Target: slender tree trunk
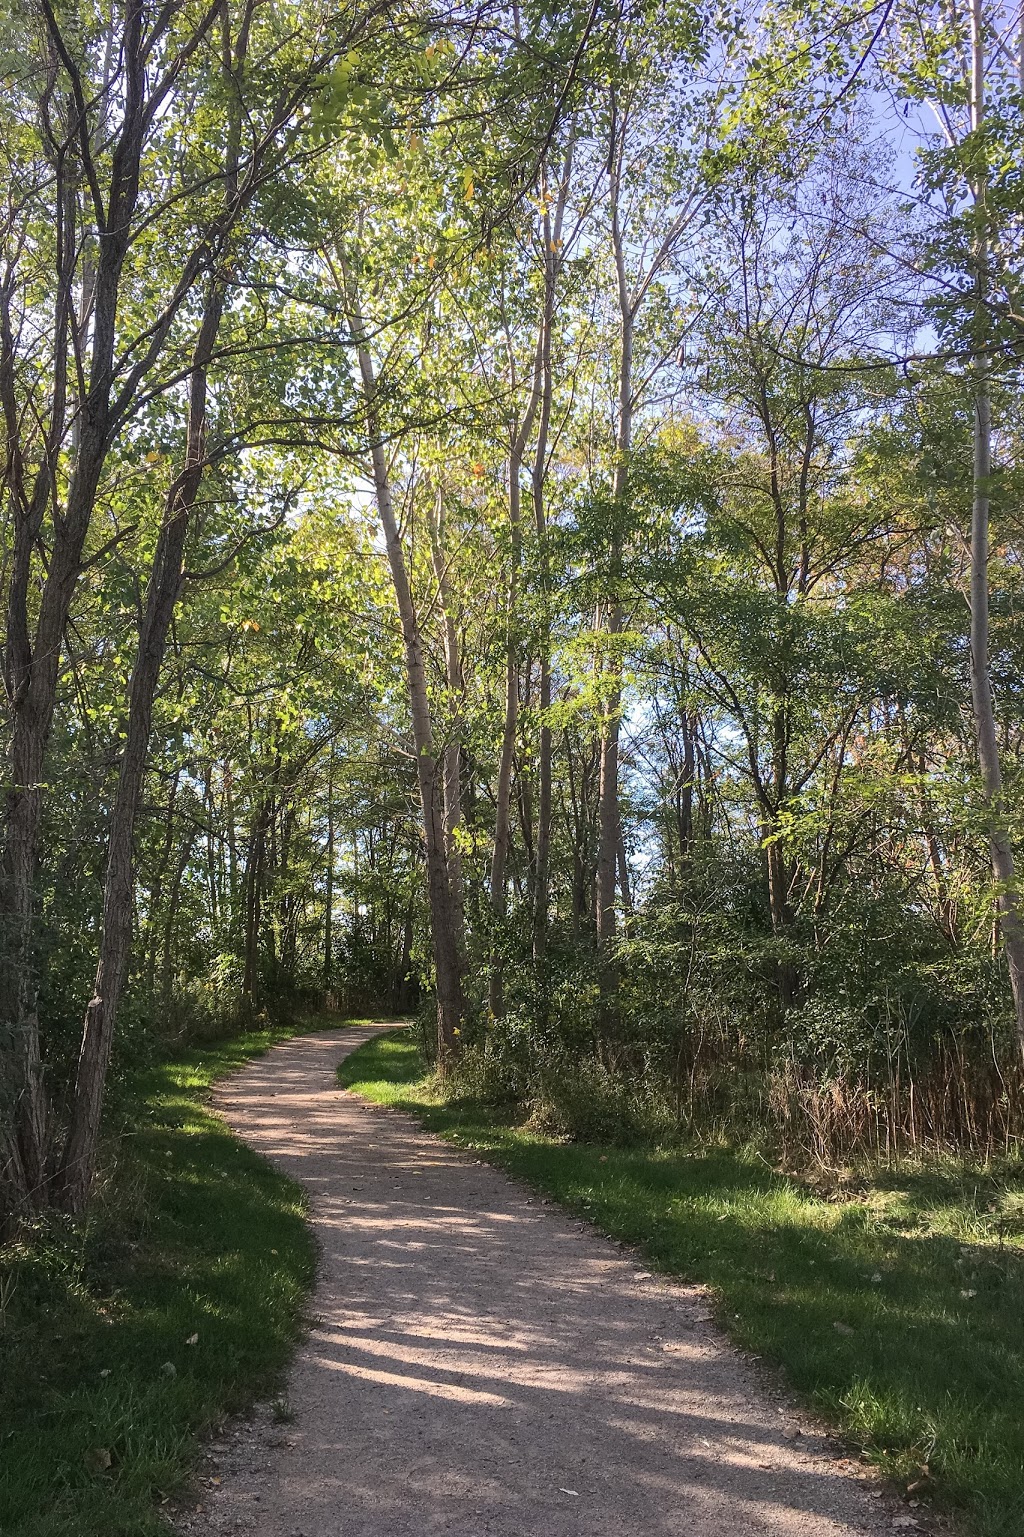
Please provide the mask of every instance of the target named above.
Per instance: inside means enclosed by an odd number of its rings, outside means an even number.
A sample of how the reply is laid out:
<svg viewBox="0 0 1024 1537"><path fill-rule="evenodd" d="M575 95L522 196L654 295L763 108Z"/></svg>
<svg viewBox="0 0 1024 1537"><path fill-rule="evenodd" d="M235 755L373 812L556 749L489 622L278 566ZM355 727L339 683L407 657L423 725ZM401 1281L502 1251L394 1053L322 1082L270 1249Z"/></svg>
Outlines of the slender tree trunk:
<svg viewBox="0 0 1024 1537"><path fill-rule="evenodd" d="M160 855L149 892L147 916L147 931L146 987L150 1008L155 1007L158 964L160 949L158 918L162 901L164 884L170 864L174 843L175 810L181 770L176 768L170 783L167 806L164 821L164 831Z"/></svg>
<svg viewBox="0 0 1024 1537"><path fill-rule="evenodd" d="M435 506L436 517L430 528L432 561L437 582L443 627L445 666L451 718L442 756L444 800L445 844L456 931L461 937L464 932L464 886L459 834L462 823L462 750L460 725L465 687L465 681L444 551L444 511L442 495L439 489Z"/></svg>
<svg viewBox="0 0 1024 1537"><path fill-rule="evenodd" d="M613 679L606 693L600 749L597 876L595 892L595 918L603 1012L610 1013L617 988L617 970L610 954L616 931L616 869L620 831L619 762L621 698L621 661L614 653L602 669ZM619 205L623 147L622 140L613 148L610 179L610 202L620 328L616 447L613 492L617 520L621 518L628 485L628 457L632 446L633 388L632 372L635 308L628 282L625 238L621 226ZM621 604L616 594L608 604L605 630L613 645L621 632L623 617ZM613 564L617 564L622 554L621 534L616 533L612 553Z"/></svg>
<svg viewBox="0 0 1024 1537"><path fill-rule="evenodd" d="M213 831L216 813L213 790L213 763L211 759L206 769L204 787L204 812L207 822L206 841L208 893L211 933L211 937L215 939L218 931L222 896L219 879L217 855Z"/></svg>
<svg viewBox="0 0 1024 1537"><path fill-rule="evenodd" d="M59 448L68 360L63 314L69 303L79 247L86 252L83 271L90 335L78 337L77 359L87 353L87 375L72 443L73 454L64 509L54 507L53 530L33 641L30 637L25 601L30 565L16 562L9 593L4 673L13 717L0 872L0 1222L41 1207L50 1197L53 1162L41 1060L32 951L34 887L38 858L45 759L55 708L63 640L80 574L98 488L123 404L116 399L114 365L122 272L135 227L142 157L153 104L147 94L146 60L169 20L155 23L141 0L131 0L124 8L119 50L120 120L110 146L109 174L103 200L95 174L94 145L86 112L80 112L75 144L55 169L58 201L64 206L63 180L88 164L98 240L94 251L70 232L71 266L58 272L56 299L58 365L51 441L47 446L47 494L56 497L55 451ZM73 69L56 10L44 9L52 56ZM199 271L206 251L205 240L189 257L176 291L180 305ZM33 504L21 526L34 545L46 498ZM213 23L215 11L210 7L196 34L181 43L191 49ZM100 103L101 136L109 137L106 103Z"/></svg>
<svg viewBox="0 0 1024 1537"><path fill-rule="evenodd" d="M983 224L988 190L983 178L972 189L980 222L975 251L975 327L973 473L970 588L971 596L971 691L976 744L988 822L988 840L1003 946L1007 961L1015 1009L1018 1046L1024 1058L1024 934L1014 856L1003 803L1003 785L990 670L989 639L989 489L992 467L988 283L989 239ZM985 64L982 2L971 0L972 87L972 130L981 132L985 114Z"/></svg>
<svg viewBox="0 0 1024 1537"><path fill-rule="evenodd" d="M127 969L134 911L135 823L148 763L153 708L170 627L181 586L186 537L206 462L207 372L223 310L223 292L220 283L211 285L197 347L191 383L184 466L171 488L165 519L158 536L130 687L127 735L111 817L99 956L92 997L87 1008L67 1138L60 1173L64 1205L73 1212L82 1209L93 1179L105 1083L120 998Z"/></svg>
<svg viewBox="0 0 1024 1537"><path fill-rule="evenodd" d="M615 907L617 862L620 831L619 804L619 756L621 692L617 680L609 690L605 704L604 721L600 746L598 804L598 846L595 894L595 920L599 950L606 952L615 937L617 928ZM606 625L606 634L616 636L621 630L621 610L616 603ZM604 969L610 978L610 961ZM617 661L611 665L617 670Z"/></svg>
<svg viewBox="0 0 1024 1537"><path fill-rule="evenodd" d="M617 852L619 885L621 891L624 914L631 916L633 909L628 859L620 820L619 834Z"/></svg>
<svg viewBox="0 0 1024 1537"><path fill-rule="evenodd" d="M334 748L332 743L328 763L327 798L327 839L323 979L325 994L329 1000L332 992L334 963L333 950L334 887L335 867L334 777Z"/></svg>
<svg viewBox="0 0 1024 1537"><path fill-rule="evenodd" d="M519 713L520 675L520 649L518 633L518 600L522 554L521 479L525 449L535 421L543 387L543 361L548 324L548 287L546 282L544 303L535 351L531 393L522 421L513 423L508 464L509 485L510 561L506 622L505 710L496 792L495 827L489 882L489 898L495 921L499 924L506 914L506 869L510 839L511 817L511 794ZM503 965L499 956L492 954L489 981L489 1005L492 1016L499 1019L504 1011L503 984Z"/></svg>
<svg viewBox="0 0 1024 1537"><path fill-rule="evenodd" d="M694 742L695 728L693 719L684 706L679 713L683 747L682 782L679 786L676 800L677 828L679 840L681 864L685 864L689 856L693 839L693 800L696 766Z"/></svg>
<svg viewBox="0 0 1024 1537"><path fill-rule="evenodd" d="M237 826L235 812L232 767L226 760L223 767L224 781L224 797L227 850L227 870L229 913L229 937L233 949L238 943L238 902L239 894Z"/></svg>
<svg viewBox="0 0 1024 1537"><path fill-rule="evenodd" d="M251 831L244 880L244 948L242 994L244 1006L249 1013L254 1012L259 1002L259 951L266 844L266 829L267 807L260 805Z"/></svg>
<svg viewBox="0 0 1024 1537"><path fill-rule="evenodd" d="M552 701L550 595L550 580L546 499L548 449L553 393L552 347L551 340L557 271L553 253L548 253L549 274L546 287L546 306L541 355L541 389L537 438L532 471L532 493L535 530L538 548L542 614L540 641L538 704L540 719L537 778L538 790L536 851L533 897L533 957L535 966L542 966L546 954L550 899L550 859L552 816L552 769L553 741L550 719ZM563 186L563 198L568 186L568 161Z"/></svg>
<svg viewBox="0 0 1024 1537"><path fill-rule="evenodd" d="M375 494L402 628L423 822L428 894L437 1001L438 1061L443 1072L458 1053L463 1008L462 961L463 945L448 866L442 774L435 755L422 638L391 493L390 477L378 414L377 383L370 353L362 339L363 331L353 303L351 317L365 402Z"/></svg>
<svg viewBox="0 0 1024 1537"><path fill-rule="evenodd" d="M91 366L65 508L55 525L33 642L29 638L27 561L16 563L9 592L5 679L13 715L0 870L0 1219L7 1220L37 1210L48 1202L51 1172L50 1117L43 1077L32 948L35 882L38 860L45 758L54 714L64 633L76 586L100 478L109 447L117 294L137 192L142 140L142 6L131 5L126 16L124 45L127 89L124 125L114 157L116 186L109 193L109 229L104 232L96 278ZM22 520L22 531L33 538L28 518Z"/></svg>
<svg viewBox="0 0 1024 1537"><path fill-rule="evenodd" d="M187 831L175 868L169 891L163 931L160 985L160 1006L164 1020L169 1020L173 991L174 938L180 904L183 881L191 856L197 830L193 827Z"/></svg>

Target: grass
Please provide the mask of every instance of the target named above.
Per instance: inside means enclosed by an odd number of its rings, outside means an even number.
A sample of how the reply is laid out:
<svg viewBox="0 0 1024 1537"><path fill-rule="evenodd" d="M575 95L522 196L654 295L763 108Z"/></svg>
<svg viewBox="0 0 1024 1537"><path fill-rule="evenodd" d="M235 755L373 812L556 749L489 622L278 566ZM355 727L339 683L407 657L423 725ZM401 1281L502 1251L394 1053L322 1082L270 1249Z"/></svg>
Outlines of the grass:
<svg viewBox="0 0 1024 1537"><path fill-rule="evenodd" d="M664 1151L555 1141L506 1120L494 1108L473 1099L442 1100L430 1084L413 1039L383 1035L358 1050L339 1067L340 1082L372 1100L412 1111L430 1131L475 1150L588 1218L607 1234L640 1248L652 1268L708 1285L717 1299L718 1316L737 1344L782 1367L795 1389L921 1503L958 1512L962 1526L982 1537L1021 1537L1024 1532L1024 1181L1019 1172L998 1177L952 1165L865 1173L856 1186L827 1198L773 1170L756 1157L722 1148Z"/></svg>
<svg viewBox="0 0 1024 1537"><path fill-rule="evenodd" d="M293 1031L265 1029L150 1068L131 1077L118 1094L119 1135L112 1140L100 1196L85 1222L49 1219L24 1241L0 1251L0 1531L7 1537L144 1537L168 1531L159 1509L184 1483L196 1455L198 1434L277 1389L302 1324L316 1259L300 1189L236 1139L206 1105L210 1084Z"/></svg>

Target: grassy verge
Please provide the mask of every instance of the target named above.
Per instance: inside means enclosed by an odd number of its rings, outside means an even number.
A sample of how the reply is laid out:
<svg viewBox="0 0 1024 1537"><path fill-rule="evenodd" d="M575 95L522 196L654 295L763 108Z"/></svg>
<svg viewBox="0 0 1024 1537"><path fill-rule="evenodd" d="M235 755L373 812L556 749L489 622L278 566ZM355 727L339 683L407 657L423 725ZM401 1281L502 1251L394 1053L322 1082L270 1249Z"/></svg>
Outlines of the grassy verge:
<svg viewBox="0 0 1024 1537"><path fill-rule="evenodd" d="M827 1200L760 1161L728 1150L661 1151L560 1143L504 1121L493 1108L467 1098L444 1102L432 1091L413 1041L385 1035L361 1048L340 1066L340 1081L368 1098L411 1111L432 1131L478 1151L590 1219L604 1232L641 1248L652 1267L709 1285L717 1298L720 1319L738 1344L783 1367L794 1387L921 1503L952 1507L980 1537L1020 1537L1024 1530L1024 1177L984 1175L953 1166L866 1174L856 1187Z"/></svg>
<svg viewBox="0 0 1024 1537"><path fill-rule="evenodd" d="M211 1083L258 1054L290 1031L262 1031L138 1072L118 1094L119 1137L111 1150L103 1189L87 1220L77 1224L51 1219L28 1242L0 1251L0 1531L7 1537L140 1537L167 1531L159 1507L188 1474L199 1432L275 1389L301 1327L316 1259L300 1189L237 1140L206 1106Z"/></svg>

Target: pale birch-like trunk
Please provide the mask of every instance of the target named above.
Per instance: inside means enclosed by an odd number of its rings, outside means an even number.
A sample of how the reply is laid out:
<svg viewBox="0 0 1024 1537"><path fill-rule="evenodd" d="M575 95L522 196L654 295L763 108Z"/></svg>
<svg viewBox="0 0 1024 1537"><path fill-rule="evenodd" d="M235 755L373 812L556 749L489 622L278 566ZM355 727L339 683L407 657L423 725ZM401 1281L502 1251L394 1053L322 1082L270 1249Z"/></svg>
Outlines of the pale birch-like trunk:
<svg viewBox="0 0 1024 1537"><path fill-rule="evenodd" d="M446 678L451 710L451 717L442 755L444 798L445 843L456 930L461 937L464 932L464 883L459 834L462 823L462 748L460 724L465 687L464 673L445 554L443 495L438 490L430 532L431 551L442 621Z"/></svg>
<svg viewBox="0 0 1024 1537"><path fill-rule="evenodd" d="M1014 853L1007 826L991 677L989 646L989 488L992 469L989 322L987 313L989 237L980 220L975 249L975 324L973 482L970 577L971 616L970 633L971 690L976 745L988 823L989 849L1004 951L1008 967L1015 1010L1018 1047L1024 1057L1024 924L1021 919ZM971 0L971 128L980 132L985 118L985 56L982 0ZM971 187L976 209L984 220L987 189L983 179Z"/></svg>
<svg viewBox="0 0 1024 1537"><path fill-rule="evenodd" d="M563 259L561 254L564 217L570 188L575 134L571 135L562 172L554 223L549 225L545 211L545 303L540 352L540 391L536 439L531 478L535 533L537 537L543 614L540 641L538 704L539 710L537 828L533 899L533 958L536 965L543 962L547 947L550 895L550 857L553 807L553 740L549 717L552 702L551 637L548 607L550 592L546 490L553 393L552 338L557 282Z"/></svg>
<svg viewBox="0 0 1024 1537"><path fill-rule="evenodd" d="M372 360L353 304L351 318L364 397L375 495L402 629L422 813L437 1004L438 1058L442 1072L457 1053L463 1012L462 961L463 946L448 866L442 769L435 755L421 628L413 597L392 495L388 463L380 427L376 378Z"/></svg>
<svg viewBox="0 0 1024 1537"><path fill-rule="evenodd" d="M334 803L334 745L332 741L328 761L327 796L327 839L323 979L324 989L329 1001L332 993L334 964L333 953L334 890L335 876L335 826Z"/></svg>
<svg viewBox="0 0 1024 1537"><path fill-rule="evenodd" d="M552 397L551 342L556 284L561 265L559 254L570 176L573 146L570 141L552 218L547 199L546 180L542 182L542 232L544 251L544 291L534 359L530 397L521 421L513 424L509 458L509 508L511 547L507 616L505 710L496 794L495 829L489 884L490 904L497 921L506 914L506 874L511 822L511 792L519 711L520 674L517 626L520 571L522 556L521 480L527 443L537 421L538 433L531 474L535 524L544 564L546 536L544 493ZM551 809L551 733L545 721L541 727L539 778L538 832L534 884L534 952L537 956L539 927L546 929ZM541 644L540 712L550 709L550 639L545 632ZM496 957L492 962L489 984L489 1006L494 1018L503 1014L502 966Z"/></svg>
<svg viewBox="0 0 1024 1537"><path fill-rule="evenodd" d="M607 954L616 936L616 879L620 834L619 765L621 697L621 663L614 653L603 669L610 682L605 693L600 750L598 806L598 846L595 897L595 926L599 953L605 953L602 965L603 989L609 995L617 982ZM629 289L624 238L620 214L620 185L623 149L621 143L613 155L610 182L611 227L619 313L620 347L617 388L617 424L612 494L617 509L621 508L628 487L628 458L632 444L633 400L633 345L636 306ZM607 604L604 628L613 645L622 628L623 612L617 594ZM616 534L613 563L622 557L621 537Z"/></svg>

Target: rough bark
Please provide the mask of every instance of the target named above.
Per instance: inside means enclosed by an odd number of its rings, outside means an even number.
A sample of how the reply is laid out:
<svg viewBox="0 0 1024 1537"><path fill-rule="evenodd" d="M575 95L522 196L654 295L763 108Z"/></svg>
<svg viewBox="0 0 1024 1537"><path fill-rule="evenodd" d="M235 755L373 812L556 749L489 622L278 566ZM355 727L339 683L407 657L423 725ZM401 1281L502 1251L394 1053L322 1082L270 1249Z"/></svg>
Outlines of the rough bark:
<svg viewBox="0 0 1024 1537"><path fill-rule="evenodd" d="M138 0L126 6L121 40L124 100L119 136L114 149L105 209L97 198L96 218L102 236L95 271L89 369L65 505L54 521L49 559L33 637L30 633L28 598L33 548L47 504L56 496L56 476L48 474L64 433L62 396L67 369L68 329L58 328L58 387L44 459L45 471L28 506L16 492L17 521L16 546L8 603L4 674L12 720L8 786L3 806L3 845L0 857L0 1217L10 1220L46 1204L52 1172L49 1115L43 1077L32 948L35 873L38 861L45 756L53 720L63 640L102 470L110 446L117 300L138 195L140 163L146 125L144 8ZM53 12L43 4L50 45L73 81L79 80ZM92 146L83 102L73 108L81 164L92 170ZM57 271L57 313L70 308L75 266L73 257ZM63 156L57 178L73 174Z"/></svg>
<svg viewBox="0 0 1024 1537"><path fill-rule="evenodd" d="M127 730L110 822L99 953L92 998L87 1006L66 1141L58 1179L65 1208L80 1212L88 1197L94 1174L105 1086L120 1000L128 968L134 912L135 826L148 764L153 710L170 628L183 581L186 541L205 468L208 412L208 373L223 315L225 296L223 278L213 274L208 282L190 375L184 462L171 487L153 558L130 686ZM232 103L225 146L223 212L209 242L212 266L241 209L238 180L241 115L238 89L247 51L252 0L242 8L238 38L232 38L228 8L221 12L221 60Z"/></svg>
<svg viewBox="0 0 1024 1537"><path fill-rule="evenodd" d="M196 349L191 380L184 466L172 485L154 554L130 687L127 731L110 823L99 956L92 997L86 1011L80 1055L60 1176L64 1205L74 1212L83 1207L92 1183L108 1063L129 956L134 909L135 823L148 764L153 708L170 628L182 581L186 537L205 466L207 411L207 372L223 310L223 286L217 281L210 286Z"/></svg>

